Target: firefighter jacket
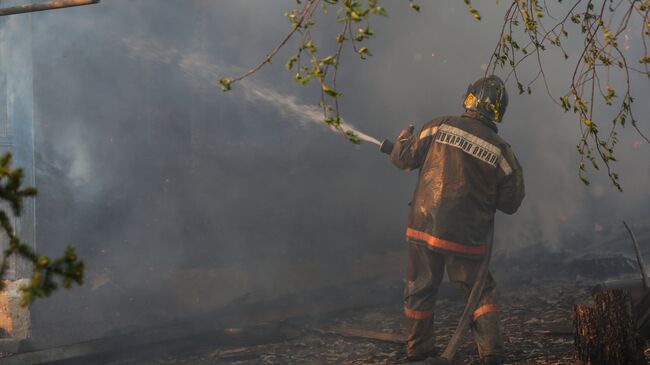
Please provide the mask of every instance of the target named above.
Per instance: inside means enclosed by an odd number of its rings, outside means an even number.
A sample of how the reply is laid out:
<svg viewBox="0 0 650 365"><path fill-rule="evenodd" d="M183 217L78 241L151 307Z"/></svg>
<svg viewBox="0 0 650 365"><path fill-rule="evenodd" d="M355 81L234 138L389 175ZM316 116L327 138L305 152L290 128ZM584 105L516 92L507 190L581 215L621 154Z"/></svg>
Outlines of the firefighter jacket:
<svg viewBox="0 0 650 365"><path fill-rule="evenodd" d="M524 197L524 181L521 167L510 147L497 133L495 122L485 120L470 111L459 117L453 116L439 117L425 124L419 133L412 135L408 132L402 132L396 142L390 158L394 165L405 170L419 169L419 177L409 214L406 235L408 242L424 245L435 251L476 258L483 257L487 244L491 244L494 227L494 216L497 209L507 214L513 214L519 207Z"/></svg>

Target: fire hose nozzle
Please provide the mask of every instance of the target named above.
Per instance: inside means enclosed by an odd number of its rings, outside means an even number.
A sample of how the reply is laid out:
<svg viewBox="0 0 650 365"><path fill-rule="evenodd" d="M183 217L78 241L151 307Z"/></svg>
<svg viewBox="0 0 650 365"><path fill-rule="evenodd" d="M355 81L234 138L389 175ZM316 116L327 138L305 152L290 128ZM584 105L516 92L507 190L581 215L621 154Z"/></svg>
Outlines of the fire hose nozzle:
<svg viewBox="0 0 650 365"><path fill-rule="evenodd" d="M382 152L390 155L394 147L394 142L391 141L387 139L384 139L380 146L380 151Z"/></svg>
<svg viewBox="0 0 650 365"><path fill-rule="evenodd" d="M384 139L380 146L380 151L387 154L391 155L393 148L394 150L395 143L387 139ZM400 139L400 143L401 142L403 142L411 138L413 132L415 128L413 124L409 124L409 126L406 131L407 131L407 133L401 132L399 139L403 135L405 136L404 139Z"/></svg>
<svg viewBox="0 0 650 365"><path fill-rule="evenodd" d="M392 151L393 153L393 148L395 148L395 142L385 139L381 144L379 147L379 150L384 153L388 155L390 155ZM408 132L404 136L403 131L399 138L400 138L403 134L405 139L400 139L400 142L403 142L409 139L412 135L414 130L415 130L415 126L413 124L409 124L409 126L407 130Z"/></svg>

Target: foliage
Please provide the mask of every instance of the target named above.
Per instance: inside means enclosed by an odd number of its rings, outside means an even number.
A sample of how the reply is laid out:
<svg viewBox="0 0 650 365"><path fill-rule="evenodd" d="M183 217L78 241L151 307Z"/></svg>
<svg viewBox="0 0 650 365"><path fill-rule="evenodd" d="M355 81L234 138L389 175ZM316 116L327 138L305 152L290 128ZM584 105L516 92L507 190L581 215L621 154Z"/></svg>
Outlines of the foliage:
<svg viewBox="0 0 650 365"><path fill-rule="evenodd" d="M640 130L632 109L633 101L630 73L638 73L650 78L649 61L646 42L650 35L650 0L604 0L597 6L595 0L577 0L569 8L557 0L562 17L553 17L550 5L544 0L511 0L506 12L500 36L486 68L486 74L495 73L497 68L508 71L506 80L514 76L520 93L532 94L532 85L542 79L546 91L553 101L566 111L575 112L582 132L576 149L580 157L578 176L587 185L590 181L585 177L586 161L596 171L603 164L612 183L618 190L622 190L618 174L611 168L615 159L614 148L618 140L616 128L625 126L628 120L646 142L650 141ZM317 80L321 93L320 107L326 124L341 131L351 142L359 143L358 137L341 127L339 100L342 94L337 88L336 79L344 44L349 43L353 51L364 60L373 54L362 43L376 34L369 24L372 16L388 16L378 0L355 1L351 0L295 0L299 7L284 13L291 23L291 30L260 64L239 77L219 80L223 91L229 91L235 83L254 74L267 64L294 35L300 38L299 50L287 60L286 67L297 83L307 85L312 80ZM583 45L573 66L573 74L566 92L557 97L549 89L541 54L552 46L558 48L566 59L570 59L562 42L569 37L569 31L578 35ZM332 8L336 9L336 21L341 24L341 30L333 38L337 45L335 54L321 56L311 34L315 24L314 13L320 7L326 14ZM641 22L641 36L645 53L639 61L641 68L633 66L622 52L620 38L626 35L633 16ZM602 131L606 125L595 121L594 107L600 101L618 108L607 133ZM526 84L522 80L517 70L531 55L537 61L538 71ZM619 92L611 83L615 71L623 72L626 88ZM470 0L464 0L470 14L479 22L482 18L480 12L473 7ZM408 1L410 7L419 12L421 7L413 1ZM522 46L516 41L523 37Z"/></svg>
<svg viewBox="0 0 650 365"><path fill-rule="evenodd" d="M613 171L612 163L616 161L614 147L618 141L617 128L624 127L628 119L640 136L650 143L647 137L640 131L632 107L635 99L632 95L631 74L641 74L645 80L649 79L647 39L650 35L650 24L648 17L650 9L650 1L625 0L603 0L598 4L592 0L576 0L571 6L559 5L561 18L553 16L551 7L547 2L516 0L508 6L499 40L486 72L494 72L497 66L510 69L508 76L514 76L520 93L531 93L531 86L539 80L543 81L546 91L553 101L565 111L575 113L580 124L581 136L577 146L577 151L580 157L578 175L582 183L589 184L585 174L587 164L597 171L604 164L611 182L618 190L622 190L617 173ZM582 46L577 50L579 55L570 66L573 72L565 93L555 97L548 87L541 53L552 47L558 49L566 60L570 59L563 42L569 39L569 34L576 34L577 39L582 41ZM623 48L631 30L630 23L638 20L641 25L640 38L643 43L644 56L640 60L641 68L634 66L626 56ZM538 73L524 86L517 71L520 65L532 55L537 63ZM594 114L594 108L603 104L607 107L615 107L614 116L609 127ZM617 74L622 74L626 84L621 91L613 87ZM516 40L519 36L524 39L521 46Z"/></svg>
<svg viewBox="0 0 650 365"><path fill-rule="evenodd" d="M364 41L374 37L375 33L370 24L371 18L375 16L387 16L386 10L380 5L378 0L367 0L364 4L360 1L346 0L295 0L300 7L284 13L291 25L291 30L283 39L264 59L261 63L241 76L231 79L224 78L219 80L223 91L231 90L232 85L252 75L272 60L279 50L295 35L299 36L300 44L296 54L292 55L286 63L286 69L293 74L294 81L302 85L308 85L313 79L317 82L320 89L321 98L319 106L322 110L325 123L341 132L349 141L356 144L360 143L359 137L352 131L344 128L341 124L339 101L342 94L337 87L337 73L340 63L342 52L346 43L350 45L352 49L361 59L365 60L372 55L368 47L363 45ZM336 45L334 54L321 55L311 33L315 25L314 13L320 8L322 12L327 13L334 8L336 13L336 22L341 24L340 29L332 38ZM409 0L409 6L416 11L420 11L419 4Z"/></svg>
<svg viewBox="0 0 650 365"><path fill-rule="evenodd" d="M8 248L5 249L0 266L0 278L4 279L10 267L10 260L12 256L22 258L32 265L32 275L28 285L21 286L22 305L26 306L37 298L49 296L58 286L56 278L60 279L65 289L70 288L73 283L82 284L84 264L77 256L73 247L67 247L63 256L53 260L47 257L38 255L31 247L21 241L16 235L11 218L4 210L0 209L0 225L8 240ZM12 168L11 164L12 156L9 152L0 157L0 199L7 203L15 217L19 217L22 211L24 198L33 198L38 192L32 187L22 187L23 171L19 168ZM0 291L6 284L0 279Z"/></svg>

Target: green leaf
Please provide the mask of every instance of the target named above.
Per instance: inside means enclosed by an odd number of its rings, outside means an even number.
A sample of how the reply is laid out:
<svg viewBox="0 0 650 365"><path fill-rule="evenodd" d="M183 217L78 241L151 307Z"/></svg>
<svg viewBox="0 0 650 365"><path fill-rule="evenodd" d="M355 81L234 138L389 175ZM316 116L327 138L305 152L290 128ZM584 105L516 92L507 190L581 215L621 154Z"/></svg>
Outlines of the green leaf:
<svg viewBox="0 0 650 365"><path fill-rule="evenodd" d="M470 0L464 0L464 2L467 6L470 13L474 18L480 21L481 20L481 16L479 12L475 9L472 7L471 2Z"/></svg>
<svg viewBox="0 0 650 365"><path fill-rule="evenodd" d="M603 38L604 44L616 46L616 40L614 36L611 33L608 28L603 25L602 27L603 31Z"/></svg>
<svg viewBox="0 0 650 365"><path fill-rule="evenodd" d="M566 112L569 110L570 106L568 99L568 96L564 95L565 96L561 96L560 99L561 105L565 112Z"/></svg>
<svg viewBox="0 0 650 365"><path fill-rule="evenodd" d="M229 91L233 88L231 88L232 80L225 78L219 80L219 83L221 87L221 90L225 92Z"/></svg>
<svg viewBox="0 0 650 365"><path fill-rule="evenodd" d="M342 95L342 94L333 90L326 85L324 84L322 84L322 91L326 94L333 98L337 98Z"/></svg>
<svg viewBox="0 0 650 365"><path fill-rule="evenodd" d="M372 55L369 51L367 47L361 47L358 51L358 53L362 59L366 59L368 55L369 56L373 56Z"/></svg>
<svg viewBox="0 0 650 365"><path fill-rule="evenodd" d="M303 48L307 50L311 53L315 53L319 50L318 49L315 45L312 40L310 40L303 45Z"/></svg>
<svg viewBox="0 0 650 365"><path fill-rule="evenodd" d="M361 139L352 131L346 131L345 134L347 139L354 144L358 144L357 145L361 143Z"/></svg>
<svg viewBox="0 0 650 365"><path fill-rule="evenodd" d="M285 66L288 71L291 71L298 60L298 55L293 55L295 56L290 57L287 62Z"/></svg>
<svg viewBox="0 0 650 365"><path fill-rule="evenodd" d="M363 19L361 17L357 12L354 11L350 11L349 14L350 19L356 22L357 22Z"/></svg>
<svg viewBox="0 0 650 365"><path fill-rule="evenodd" d="M616 93L615 89L611 88L610 86L606 86L606 90L607 94L604 97L605 101L607 105L612 105L612 99L616 97Z"/></svg>
<svg viewBox="0 0 650 365"><path fill-rule="evenodd" d="M303 77L299 72L294 75L294 80L303 86L308 84L311 78L311 75L307 74L307 75Z"/></svg>
<svg viewBox="0 0 650 365"><path fill-rule="evenodd" d="M328 117L324 119L325 123L334 128L338 129L340 126L340 118L341 117L337 116L334 118L330 118Z"/></svg>
<svg viewBox="0 0 650 365"><path fill-rule="evenodd" d="M330 65L335 66L336 64L336 59L332 56L328 56L320 60L320 63L323 65Z"/></svg>
<svg viewBox="0 0 650 365"><path fill-rule="evenodd" d="M386 11L383 7L379 6L375 6L370 9L370 11L373 13L382 16L386 16L388 15Z"/></svg>
<svg viewBox="0 0 650 365"><path fill-rule="evenodd" d="M480 21L482 18L479 12L475 9L474 8L470 8L469 10L471 15L476 19Z"/></svg>

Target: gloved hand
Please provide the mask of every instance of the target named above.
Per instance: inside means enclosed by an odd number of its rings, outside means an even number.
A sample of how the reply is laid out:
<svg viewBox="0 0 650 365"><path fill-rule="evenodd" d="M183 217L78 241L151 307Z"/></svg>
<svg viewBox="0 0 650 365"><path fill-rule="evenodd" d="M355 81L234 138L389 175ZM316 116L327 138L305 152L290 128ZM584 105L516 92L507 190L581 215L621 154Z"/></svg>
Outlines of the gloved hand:
<svg viewBox="0 0 650 365"><path fill-rule="evenodd" d="M402 130L398 136L398 139L401 141L399 142L403 142L407 140L411 137L412 137L414 129L414 125L412 124L410 124L408 128L404 130Z"/></svg>
<svg viewBox="0 0 650 365"><path fill-rule="evenodd" d="M411 123L408 128L401 131L397 138L397 142L403 143L409 141L413 136L414 127ZM386 139L382 143L380 147L380 151L389 155L391 154L395 144L391 141Z"/></svg>

